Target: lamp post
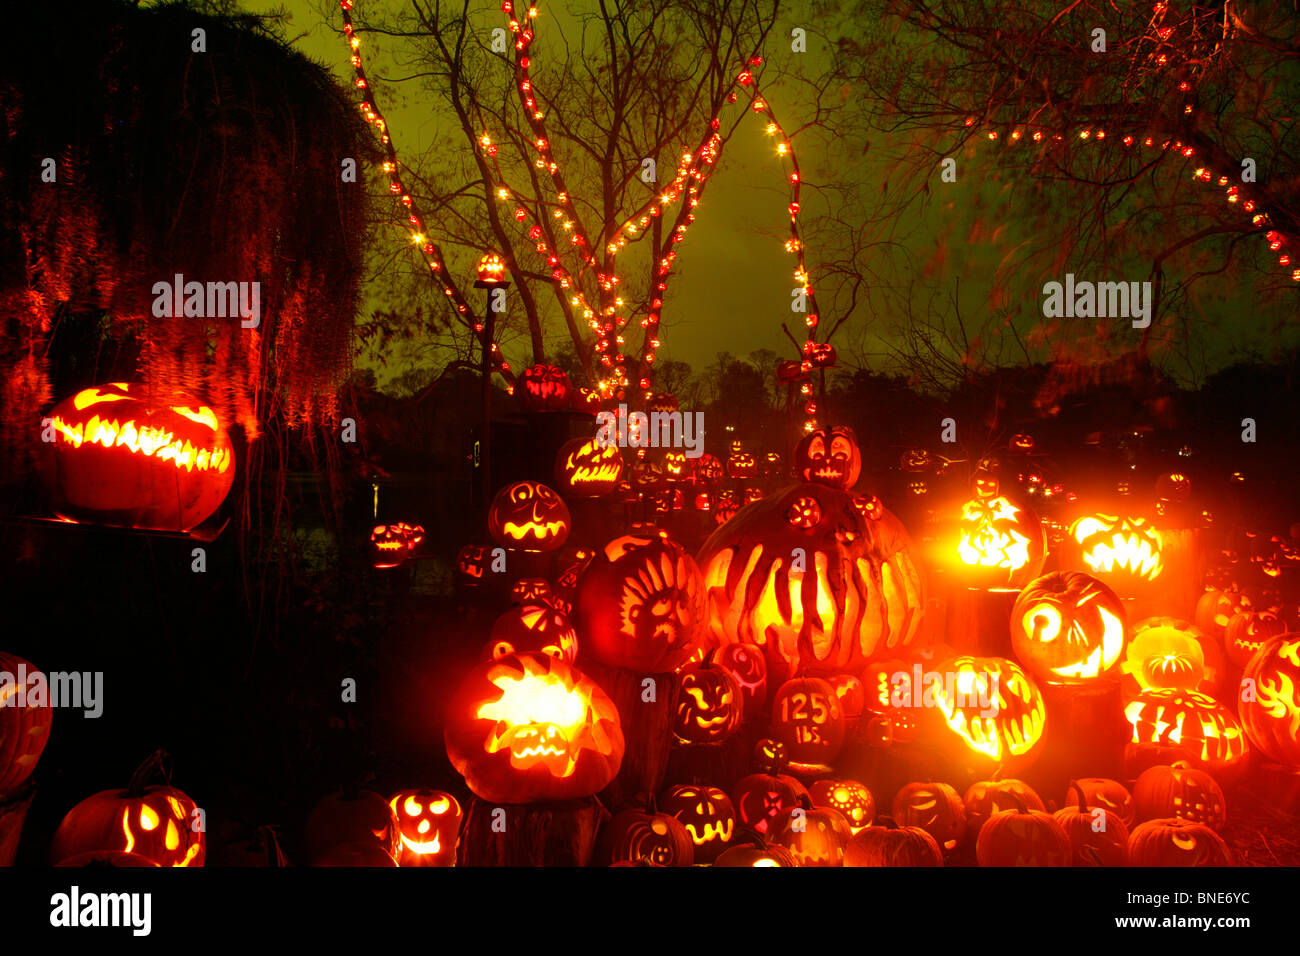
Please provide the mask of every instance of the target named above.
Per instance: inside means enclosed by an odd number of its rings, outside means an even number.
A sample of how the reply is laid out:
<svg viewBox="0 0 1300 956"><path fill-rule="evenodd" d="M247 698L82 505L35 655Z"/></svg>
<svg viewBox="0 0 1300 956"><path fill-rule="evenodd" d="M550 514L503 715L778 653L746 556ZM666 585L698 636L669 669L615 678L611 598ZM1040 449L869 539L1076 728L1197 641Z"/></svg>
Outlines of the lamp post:
<svg viewBox="0 0 1300 956"><path fill-rule="evenodd" d="M490 431L491 413L491 348L494 341L494 290L510 285L506 277L506 265L504 259L493 250L484 253L478 261L475 287L487 290L483 332L481 367L482 395L482 421L477 465L479 469L480 507L485 510L490 506L492 488L491 483L490 453L491 449Z"/></svg>

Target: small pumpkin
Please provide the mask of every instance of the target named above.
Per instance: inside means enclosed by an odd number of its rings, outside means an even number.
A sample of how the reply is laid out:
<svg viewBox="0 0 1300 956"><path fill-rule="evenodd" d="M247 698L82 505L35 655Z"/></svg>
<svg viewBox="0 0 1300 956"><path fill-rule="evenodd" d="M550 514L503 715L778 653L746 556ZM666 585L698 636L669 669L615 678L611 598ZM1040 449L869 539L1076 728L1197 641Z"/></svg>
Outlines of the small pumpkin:
<svg viewBox="0 0 1300 956"><path fill-rule="evenodd" d="M783 810L773 819L769 831L769 840L785 847L799 867L837 867L843 865L845 848L852 836L848 822L838 811L830 808L814 808L806 795L800 800L800 805Z"/></svg>
<svg viewBox="0 0 1300 956"><path fill-rule="evenodd" d="M1068 836L1072 849L1071 864L1077 866L1124 866L1127 862L1128 828L1120 817L1114 812L1102 807L1090 807L1084 796L1084 789L1072 786L1070 792L1076 794L1077 802L1062 808L1053 815Z"/></svg>
<svg viewBox="0 0 1300 956"><path fill-rule="evenodd" d="M966 830L965 806L961 796L951 785L941 782L913 782L902 787L895 796L892 805L893 819L903 826L917 826L929 833L945 853L950 853L956 849Z"/></svg>
<svg viewBox="0 0 1300 956"><path fill-rule="evenodd" d="M984 824L976 841L976 858L980 866L1069 866L1072 858L1073 851L1070 839L1060 822L1049 813L1027 807L1022 803L1014 809L993 814Z"/></svg>
<svg viewBox="0 0 1300 956"><path fill-rule="evenodd" d="M901 826L888 816L877 818L876 824L865 828L852 837L846 848L843 867L899 867L927 866L939 867L943 865L943 853L934 837L923 828L914 826Z"/></svg>
<svg viewBox="0 0 1300 956"><path fill-rule="evenodd" d="M1110 778L1090 777L1072 780L1068 786L1065 798L1065 805L1077 804L1080 800L1093 809L1099 807L1119 817L1126 827L1131 829L1137 819L1134 799L1130 791L1119 782Z"/></svg>
<svg viewBox="0 0 1300 956"><path fill-rule="evenodd" d="M1139 867L1209 867L1228 866L1232 864L1232 854L1223 839L1211 827L1180 818L1151 819L1138 825L1129 836L1128 850L1130 866Z"/></svg>
<svg viewBox="0 0 1300 956"><path fill-rule="evenodd" d="M1226 801L1220 785L1209 773L1184 763L1169 765L1157 765L1144 770L1135 783L1133 792L1136 817L1142 821L1154 819L1179 818L1220 830L1226 822Z"/></svg>
<svg viewBox="0 0 1300 956"><path fill-rule="evenodd" d="M844 817L854 834L871 824L875 816L875 800L870 790L863 784L855 780L834 778L823 778L812 783L808 789L813 806L834 809Z"/></svg>
<svg viewBox="0 0 1300 956"><path fill-rule="evenodd" d="M1041 811L1047 810L1044 803L1033 788L1022 780L1008 778L997 780L976 781L968 787L963 798L966 821L966 831L972 838L976 838L986 819L999 812L1008 811L1023 807Z"/></svg>
<svg viewBox="0 0 1300 956"><path fill-rule="evenodd" d="M780 867L793 867L797 866L792 854L782 846L767 842L760 833L750 830L738 839L737 843L723 852L712 865L719 867L750 867L757 868Z"/></svg>
<svg viewBox="0 0 1300 956"><path fill-rule="evenodd" d="M670 813L659 812L652 797L647 799L646 809L632 808L617 813L607 825L608 854L611 862L644 860L664 866L691 866L694 861L694 844L684 825Z"/></svg>
<svg viewBox="0 0 1300 956"><path fill-rule="evenodd" d="M459 802L450 794L439 790L415 789L400 791L390 799L389 804L397 819L400 842L397 855L399 865L405 867L419 866L448 867L455 866L462 812Z"/></svg>
<svg viewBox="0 0 1300 956"><path fill-rule="evenodd" d="M800 798L807 796L807 790L799 780L782 772L786 761L784 746L774 741L764 739L756 748L759 758L760 770L743 778L734 785L731 794L739 825L766 835L773 820L782 811L798 805Z"/></svg>

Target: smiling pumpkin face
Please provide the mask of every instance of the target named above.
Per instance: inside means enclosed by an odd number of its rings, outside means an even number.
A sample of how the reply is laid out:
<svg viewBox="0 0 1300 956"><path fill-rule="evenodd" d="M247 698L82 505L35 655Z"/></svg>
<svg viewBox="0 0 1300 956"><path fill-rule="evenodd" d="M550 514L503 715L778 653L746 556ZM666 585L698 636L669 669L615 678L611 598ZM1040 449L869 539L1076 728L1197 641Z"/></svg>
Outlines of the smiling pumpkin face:
<svg viewBox="0 0 1300 956"><path fill-rule="evenodd" d="M561 547L568 536L571 525L571 517L567 506L555 491L542 483L531 481L520 481L502 488L495 497L489 511L488 522L489 532L498 543L508 548L527 551L552 551Z"/></svg>
<svg viewBox="0 0 1300 956"><path fill-rule="evenodd" d="M674 732L679 742L705 744L719 742L735 734L740 729L743 713L743 697L737 683L727 670L716 664L696 664L687 666L682 672L675 713Z"/></svg>
<svg viewBox="0 0 1300 956"><path fill-rule="evenodd" d="M1016 600L1011 617L1012 645L1020 661L1037 677L1054 682L1078 682L1100 677L1120 661L1125 644L1126 616L1122 603L1112 590L1092 576L1078 572L1065 572L1045 575L1031 582Z"/></svg>
<svg viewBox="0 0 1300 956"><path fill-rule="evenodd" d="M849 427L838 426L830 429L821 429L811 432L800 441L795 452L795 469L802 480L842 489L852 488L857 482L861 472L861 454L855 434Z"/></svg>
<svg viewBox="0 0 1300 956"><path fill-rule="evenodd" d="M446 867L455 865L462 811L460 805L452 795L438 790L411 790L399 792L390 799L390 807L397 818L400 837L398 860L400 867L427 866Z"/></svg>
<svg viewBox="0 0 1300 956"><path fill-rule="evenodd" d="M701 785L681 785L669 788L659 802L659 808L675 817L683 825L694 846L695 863L710 863L726 849L735 836L736 818L733 804L726 792L717 787Z"/></svg>

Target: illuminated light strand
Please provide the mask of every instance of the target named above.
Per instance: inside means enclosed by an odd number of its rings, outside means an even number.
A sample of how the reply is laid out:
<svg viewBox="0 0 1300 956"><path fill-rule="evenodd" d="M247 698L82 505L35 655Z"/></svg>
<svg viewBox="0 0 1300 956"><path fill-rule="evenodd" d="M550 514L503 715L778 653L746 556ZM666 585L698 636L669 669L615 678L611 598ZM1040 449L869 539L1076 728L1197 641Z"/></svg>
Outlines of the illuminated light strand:
<svg viewBox="0 0 1300 956"><path fill-rule="evenodd" d="M361 43L355 32L351 14L355 0L340 0L343 20L343 31L350 47L350 59L355 75L354 85L364 96L359 108L367 122L377 128L386 157L380 168L389 177L389 189L406 211L406 227L414 244L429 268L428 274L439 282L443 295L451 300L458 319L475 334L482 346L488 347L491 367L506 381L508 393L514 394L515 380L508 362L504 360L496 343L486 341L486 331L481 321L471 317L476 315L444 266L446 259L440 246L425 235L424 222L414 199L401 180L396 152L389 129L366 74L360 49Z"/></svg>

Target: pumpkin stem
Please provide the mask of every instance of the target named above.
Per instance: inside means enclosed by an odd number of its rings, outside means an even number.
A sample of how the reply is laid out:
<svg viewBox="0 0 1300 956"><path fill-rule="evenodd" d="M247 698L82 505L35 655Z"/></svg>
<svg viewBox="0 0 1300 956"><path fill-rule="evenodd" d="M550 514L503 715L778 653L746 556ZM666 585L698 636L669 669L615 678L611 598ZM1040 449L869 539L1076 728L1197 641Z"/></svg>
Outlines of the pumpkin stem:
<svg viewBox="0 0 1300 956"><path fill-rule="evenodd" d="M900 829L900 826L892 816L884 815L876 817L874 825L882 827L886 829L893 830Z"/></svg>
<svg viewBox="0 0 1300 956"><path fill-rule="evenodd" d="M1070 780L1070 788L1076 792L1078 797L1078 809L1081 815L1086 815L1088 811L1084 792L1077 780Z"/></svg>
<svg viewBox="0 0 1300 956"><path fill-rule="evenodd" d="M1025 801L1020 793L1012 789L1008 789L1001 792L1010 798L1018 813L1025 814L1029 813L1029 809Z"/></svg>
<svg viewBox="0 0 1300 956"><path fill-rule="evenodd" d="M147 757L135 771L130 779L127 790L127 797L133 799L143 796L148 782L156 773L169 785L171 775L166 762L170 756L166 751L160 748Z"/></svg>

